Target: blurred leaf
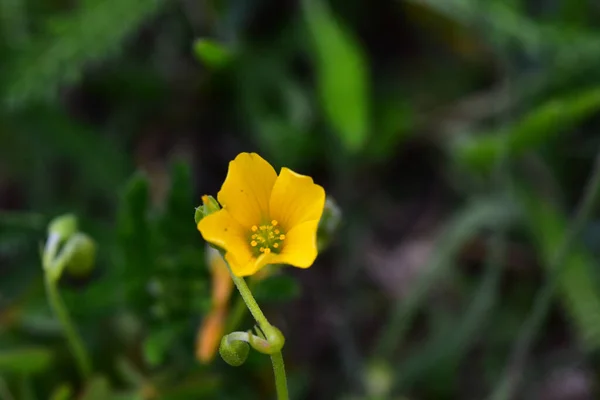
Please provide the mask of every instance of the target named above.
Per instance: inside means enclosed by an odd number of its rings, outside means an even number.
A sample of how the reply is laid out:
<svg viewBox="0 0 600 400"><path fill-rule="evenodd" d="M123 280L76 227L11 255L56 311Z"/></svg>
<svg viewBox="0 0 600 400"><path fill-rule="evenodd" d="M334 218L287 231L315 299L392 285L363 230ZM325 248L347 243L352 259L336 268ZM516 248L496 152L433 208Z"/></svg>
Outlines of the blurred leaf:
<svg viewBox="0 0 600 400"><path fill-rule="evenodd" d="M124 191L119 205L118 224L118 237L123 256L123 282L125 283L128 302L139 311L148 309L150 302L150 298L146 288L148 280L154 271L155 255L153 244L153 231L147 217L150 211L149 184L146 178L138 173L131 178Z"/></svg>
<svg viewBox="0 0 600 400"><path fill-rule="evenodd" d="M0 210L0 226L8 226L12 228L16 227L29 229L40 230L44 229L47 222L47 218L43 215L38 213L24 212L10 211Z"/></svg>
<svg viewBox="0 0 600 400"><path fill-rule="evenodd" d="M152 331L148 337L144 340L143 347L144 357L146 361L150 366L154 367L158 366L163 362L167 352L169 351L174 340L178 335L180 330L169 326L158 330Z"/></svg>
<svg viewBox="0 0 600 400"><path fill-rule="evenodd" d="M594 271L598 271L598 265L588 251L579 243L575 243L565 258L564 264L560 266L559 291L564 295L560 297L576 328L584 347L588 350L600 350L600 293L598 283L594 276ZM532 237L540 252L546 268L552 267L557 250L561 245L567 231L567 221L565 216L545 198L539 196L528 190L521 190L521 199L525 214L528 219ZM548 269L548 273L556 273Z"/></svg>
<svg viewBox="0 0 600 400"><path fill-rule="evenodd" d="M394 97L377 102L377 107L374 113L376 117L374 133L370 137L365 150L369 156L375 159L383 160L389 157L397 151L398 145L408 138L412 133L413 122L414 115L410 105L405 100L400 98L396 93Z"/></svg>
<svg viewBox="0 0 600 400"><path fill-rule="evenodd" d="M254 296L256 297L258 301L271 302L284 302L295 298L301 294L301 288L296 279L288 275L274 275L276 276L271 276L259 282L255 287L253 291Z"/></svg>
<svg viewBox="0 0 600 400"><path fill-rule="evenodd" d="M447 273L456 254L466 242L481 229L487 227L510 224L515 216L514 208L496 201L475 200L455 216L446 225L443 231L437 240L436 252L431 256L414 286L405 299L397 302L378 340L376 356L384 358L393 352L402 342L419 308L425 300L433 284Z"/></svg>
<svg viewBox="0 0 600 400"><path fill-rule="evenodd" d="M368 67L367 61L358 42L353 38L348 29L337 20L324 2L320 0L303 0L303 6L304 16L308 30L311 36L318 81L318 89L325 114L333 128L349 151L355 152L361 150L366 140L370 127L370 114L369 105L370 87Z"/></svg>
<svg viewBox="0 0 600 400"><path fill-rule="evenodd" d="M72 387L68 384L61 384L61 385L57 387L51 395L50 400L69 400L72 398L73 392Z"/></svg>
<svg viewBox="0 0 600 400"><path fill-rule="evenodd" d="M18 48L26 44L29 38L28 28L27 5L25 0L4 0L0 2L0 26L2 34L2 38L9 47Z"/></svg>
<svg viewBox="0 0 600 400"><path fill-rule="evenodd" d="M48 29L23 50L9 67L4 75L7 88L4 93L5 101L12 105L20 105L31 100L37 100L53 96L61 85L79 80L83 68L91 61L97 61L120 49L123 40L130 34L147 18L157 11L164 2L157 0L87 0L79 3L74 12L53 19L48 22ZM119 24L113 23L116 16L118 16Z"/></svg>
<svg viewBox="0 0 600 400"><path fill-rule="evenodd" d="M223 45L210 39L197 39L194 43L194 52L197 58L211 68L216 69L222 68L228 65L234 56L231 51Z"/></svg>
<svg viewBox="0 0 600 400"><path fill-rule="evenodd" d="M53 356L51 351L48 349L40 347L33 347L29 348L26 348L0 351L0 371L27 374L38 373L44 371L50 367Z"/></svg>
<svg viewBox="0 0 600 400"><path fill-rule="evenodd" d="M112 394L110 384L107 378L100 376L95 376L90 379L87 384L85 388L83 393L79 399L82 400L103 400L112 399Z"/></svg>
<svg viewBox="0 0 600 400"><path fill-rule="evenodd" d="M190 217L194 209L193 195L192 190L192 178L189 165L185 162L181 161L177 161L171 166L170 181L171 181L169 193L166 201L166 205L162 215L160 224L161 233L170 243L174 243L179 248L183 244L195 241L197 237L195 225L190 221Z"/></svg>
<svg viewBox="0 0 600 400"><path fill-rule="evenodd" d="M460 141L455 150L455 156L459 161L473 168L490 168L501 154L503 144L506 143L508 156L517 156L528 150L532 150L540 146L557 134L565 131L600 109L600 88L596 87L568 97L547 102L531 112L515 125L494 134L480 135Z"/></svg>

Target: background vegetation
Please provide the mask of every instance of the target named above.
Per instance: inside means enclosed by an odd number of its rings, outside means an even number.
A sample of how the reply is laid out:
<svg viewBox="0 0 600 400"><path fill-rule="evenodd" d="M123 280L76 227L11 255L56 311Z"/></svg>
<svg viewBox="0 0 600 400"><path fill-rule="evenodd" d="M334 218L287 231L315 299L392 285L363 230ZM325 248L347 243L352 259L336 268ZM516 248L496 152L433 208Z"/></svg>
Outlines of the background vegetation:
<svg viewBox="0 0 600 400"><path fill-rule="evenodd" d="M600 129L600 6L594 1L540 0L269 1L257 0L1 0L0 15L0 399L274 399L269 358L254 353L242 367L232 368L217 357L206 366L195 358L196 334L211 305L211 280L202 242L192 220L201 195L217 193L230 160L240 151L257 151L277 167L286 166L316 178L343 210L343 223L332 243L309 271L290 269L257 284L256 294L272 322L286 334L285 356L293 399L593 399L599 370L600 309L598 196ZM90 272L66 271L59 288L93 358L94 378L80 379L59 325L46 300L39 250L51 218L72 211L97 245L96 267ZM250 328L247 316L238 328Z"/></svg>

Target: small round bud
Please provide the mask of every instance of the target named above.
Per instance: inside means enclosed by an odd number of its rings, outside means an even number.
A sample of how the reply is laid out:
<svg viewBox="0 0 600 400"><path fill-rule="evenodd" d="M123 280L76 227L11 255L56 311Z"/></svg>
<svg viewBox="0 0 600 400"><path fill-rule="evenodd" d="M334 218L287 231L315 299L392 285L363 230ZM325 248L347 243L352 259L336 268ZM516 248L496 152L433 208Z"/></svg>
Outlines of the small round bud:
<svg viewBox="0 0 600 400"><path fill-rule="evenodd" d="M56 235L62 240L66 240L77 231L77 221L76 217L72 214L64 214L66 215L59 216L53 219L48 226L48 235Z"/></svg>
<svg viewBox="0 0 600 400"><path fill-rule="evenodd" d="M262 332L264 335L264 340L254 340L251 344L254 349L264 354L273 354L281 351L285 343L285 338L281 331L277 328L271 325L261 328Z"/></svg>
<svg viewBox="0 0 600 400"><path fill-rule="evenodd" d="M194 219L196 224L197 224L205 217L211 214L220 210L221 208L218 202L213 197L208 195L203 195L202 200L203 204L197 207L195 213Z"/></svg>
<svg viewBox="0 0 600 400"><path fill-rule="evenodd" d="M393 371L390 369L389 365L381 361L374 361L367 366L366 373L366 377L365 381L367 386L367 390L370 395L374 397L385 397L390 393L392 386L394 377L393 376Z"/></svg>
<svg viewBox="0 0 600 400"><path fill-rule="evenodd" d="M237 340L229 340L228 335L222 337L221 343L219 348L219 352L223 360L230 365L235 367L240 366L245 362L249 354L249 344L243 341Z"/></svg>
<svg viewBox="0 0 600 400"><path fill-rule="evenodd" d="M87 234L79 232L70 238L66 245L68 250L72 251L70 258L66 262L65 267L68 273L76 277L83 277L88 275L94 268L96 256L96 244Z"/></svg>

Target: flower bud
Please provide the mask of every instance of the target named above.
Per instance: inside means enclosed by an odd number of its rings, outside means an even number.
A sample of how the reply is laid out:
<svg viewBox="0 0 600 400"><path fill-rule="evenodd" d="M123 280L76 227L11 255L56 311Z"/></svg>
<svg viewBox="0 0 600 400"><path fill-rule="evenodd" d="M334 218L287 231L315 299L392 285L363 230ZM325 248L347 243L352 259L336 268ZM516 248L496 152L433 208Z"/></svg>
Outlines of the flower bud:
<svg viewBox="0 0 600 400"><path fill-rule="evenodd" d="M70 257L66 261L65 267L68 273L76 277L83 277L88 275L94 268L96 256L96 243L85 233L78 232L71 237L65 246L65 251L71 251Z"/></svg>
<svg viewBox="0 0 600 400"><path fill-rule="evenodd" d="M367 366L365 383L368 394L374 397L380 398L387 397L391 390L393 382L393 373L388 364L381 361L374 361Z"/></svg>
<svg viewBox="0 0 600 400"><path fill-rule="evenodd" d="M319 251L323 251L329 244L337 231L341 222L342 213L336 202L331 197L327 197L323 212L319 224L317 235L317 242Z"/></svg>
<svg viewBox="0 0 600 400"><path fill-rule="evenodd" d="M201 219L211 214L220 210L221 208L218 202L213 197L208 195L203 195L202 200L203 204L197 207L195 213L194 220L197 225Z"/></svg>
<svg viewBox="0 0 600 400"><path fill-rule="evenodd" d="M48 236L57 235L61 240L66 240L77 231L77 221L76 217L72 214L67 214L60 216L53 219L48 226Z"/></svg>
<svg viewBox="0 0 600 400"><path fill-rule="evenodd" d="M224 361L230 365L235 367L240 366L245 362L248 356L249 352L249 344L243 341L239 340L230 340L227 334L222 338L220 347L219 352Z"/></svg>
<svg viewBox="0 0 600 400"><path fill-rule="evenodd" d="M250 334L250 343L255 350L261 353L270 355L281 351L285 343L285 338L281 331L277 328L271 325L256 331L263 337L261 338Z"/></svg>

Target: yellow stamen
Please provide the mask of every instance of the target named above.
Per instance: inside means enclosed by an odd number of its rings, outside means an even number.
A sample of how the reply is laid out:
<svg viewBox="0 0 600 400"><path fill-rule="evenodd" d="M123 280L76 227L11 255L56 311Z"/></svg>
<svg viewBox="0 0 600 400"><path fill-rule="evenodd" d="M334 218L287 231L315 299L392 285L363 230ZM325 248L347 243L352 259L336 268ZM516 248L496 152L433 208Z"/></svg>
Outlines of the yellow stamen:
<svg viewBox="0 0 600 400"><path fill-rule="evenodd" d="M272 220L271 224L255 225L251 227L251 231L256 233L251 234L249 242L251 247L257 250L252 250L256 256L260 255L261 253L268 254L272 252L278 253L282 248L282 242L285 238L285 235L281 233L280 229L274 229L278 224L277 220Z"/></svg>

